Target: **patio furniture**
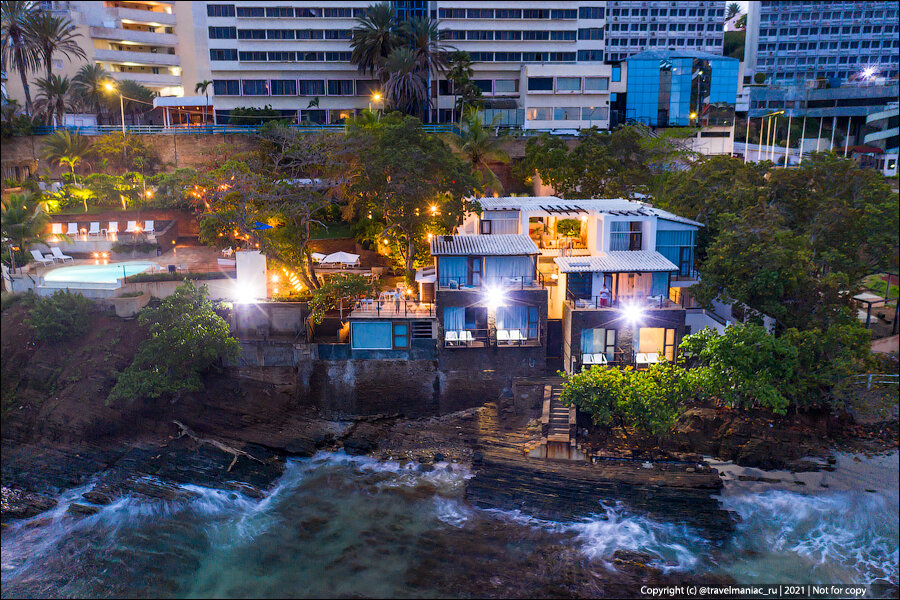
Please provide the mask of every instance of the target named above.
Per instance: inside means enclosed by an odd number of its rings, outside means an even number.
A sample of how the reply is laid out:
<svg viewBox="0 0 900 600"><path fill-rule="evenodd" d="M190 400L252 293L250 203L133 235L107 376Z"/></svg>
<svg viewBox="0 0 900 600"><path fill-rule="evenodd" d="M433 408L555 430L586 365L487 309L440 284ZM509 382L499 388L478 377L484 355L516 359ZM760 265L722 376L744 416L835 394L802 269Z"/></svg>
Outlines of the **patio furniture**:
<svg viewBox="0 0 900 600"><path fill-rule="evenodd" d="M98 222L90 222L90 228L88 232L88 236L101 236L100 223Z"/></svg>
<svg viewBox="0 0 900 600"><path fill-rule="evenodd" d="M518 342L521 346L521 344L526 338L521 330L517 329L509 330L509 336L510 342Z"/></svg>
<svg viewBox="0 0 900 600"><path fill-rule="evenodd" d="M232 267L236 267L236 260L234 259L217 258L217 264L220 266Z"/></svg>
<svg viewBox="0 0 900 600"><path fill-rule="evenodd" d="M125 233L138 233L139 231L136 221L128 221Z"/></svg>
<svg viewBox="0 0 900 600"><path fill-rule="evenodd" d="M585 365L591 365L595 364L594 359L594 355L589 353L587 354L583 354L582 357L582 364Z"/></svg>
<svg viewBox="0 0 900 600"><path fill-rule="evenodd" d="M117 236L118 232L118 222L110 222L107 230L106 231L107 238L113 237Z"/></svg>
<svg viewBox="0 0 900 600"><path fill-rule="evenodd" d="M51 233L54 235L62 235L63 231L62 230L62 223L52 223L51 228Z"/></svg>
<svg viewBox="0 0 900 600"><path fill-rule="evenodd" d="M474 341L474 338L472 332L467 330L459 331L459 339L461 343L467 344Z"/></svg>
<svg viewBox="0 0 900 600"><path fill-rule="evenodd" d="M144 233L155 233L154 225L154 221L152 220L145 220L145 224L143 229Z"/></svg>
<svg viewBox="0 0 900 600"><path fill-rule="evenodd" d="M648 364L655 363L659 362L659 354L657 353L647 353L647 358Z"/></svg>
<svg viewBox="0 0 900 600"><path fill-rule="evenodd" d="M44 257L40 251L36 250L31 250L30 252L35 260L46 266L48 264L53 264L54 260L51 258Z"/></svg>
<svg viewBox="0 0 900 600"><path fill-rule="evenodd" d="M594 358L595 364L604 365L608 365L608 360L605 354L601 353L597 354L593 354Z"/></svg>
<svg viewBox="0 0 900 600"><path fill-rule="evenodd" d="M222 254L227 257L229 257L233 256L234 252L233 248L229 247L222 250Z"/></svg>
<svg viewBox="0 0 900 600"><path fill-rule="evenodd" d="M70 222L69 224L68 222L68 228L66 234L67 236L71 236L74 237L78 235L78 224L74 222Z"/></svg>
<svg viewBox="0 0 900 600"><path fill-rule="evenodd" d="M509 344L510 340L510 331L503 329L497 329L497 341L499 345L502 342Z"/></svg>
<svg viewBox="0 0 900 600"><path fill-rule="evenodd" d="M342 267L349 265L352 266L359 266L359 255L340 251L325 256L320 262L323 264L331 264L338 265Z"/></svg>
<svg viewBox="0 0 900 600"><path fill-rule="evenodd" d="M459 345L459 336L457 331L447 331L445 334L445 342L449 345Z"/></svg>
<svg viewBox="0 0 900 600"><path fill-rule="evenodd" d="M647 353L637 353L635 356L635 363L638 364L649 364L649 359Z"/></svg>
<svg viewBox="0 0 900 600"><path fill-rule="evenodd" d="M53 260L58 260L62 262L69 261L73 261L74 263L74 258L68 255L63 254L59 247L50 247Z"/></svg>

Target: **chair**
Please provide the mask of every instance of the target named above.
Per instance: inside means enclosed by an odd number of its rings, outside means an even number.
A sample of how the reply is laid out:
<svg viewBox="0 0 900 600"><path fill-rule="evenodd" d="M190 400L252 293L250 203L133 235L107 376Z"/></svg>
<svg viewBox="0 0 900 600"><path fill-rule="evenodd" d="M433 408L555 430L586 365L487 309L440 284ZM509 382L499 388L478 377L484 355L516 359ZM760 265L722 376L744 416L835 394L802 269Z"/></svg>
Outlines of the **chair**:
<svg viewBox="0 0 900 600"><path fill-rule="evenodd" d="M136 233L138 232L137 223L136 221L128 221L125 233Z"/></svg>
<svg viewBox="0 0 900 600"><path fill-rule="evenodd" d="M517 329L509 330L509 336L510 342L519 342L520 345L526 339L521 330Z"/></svg>
<svg viewBox="0 0 900 600"><path fill-rule="evenodd" d="M591 365L595 364L594 359L594 355L589 353L587 354L583 354L582 357L582 364L585 365Z"/></svg>
<svg viewBox="0 0 900 600"><path fill-rule="evenodd" d="M97 236L101 235L100 224L99 222L90 222L90 228L87 234L89 236Z"/></svg>
<svg viewBox="0 0 900 600"><path fill-rule="evenodd" d="M459 345L459 336L457 331L447 331L445 334L445 342L449 345Z"/></svg>
<svg viewBox="0 0 900 600"><path fill-rule="evenodd" d="M118 222L110 222L108 228L106 232L108 238L117 236L118 232Z"/></svg>
<svg viewBox="0 0 900 600"><path fill-rule="evenodd" d="M62 235L63 231L62 230L62 223L52 223L51 228L51 233L54 235Z"/></svg>
<svg viewBox="0 0 900 600"><path fill-rule="evenodd" d="M152 220L145 220L144 230L143 228L144 233L155 233L154 226L154 221Z"/></svg>
<svg viewBox="0 0 900 600"><path fill-rule="evenodd" d="M467 330L459 331L459 337L460 341L467 344L474 341L474 338L472 332Z"/></svg>
<svg viewBox="0 0 900 600"><path fill-rule="evenodd" d="M510 343L510 331L503 329L497 329L497 340L498 344L502 342Z"/></svg>
<svg viewBox="0 0 900 600"><path fill-rule="evenodd" d="M48 264L54 264L54 260L51 258L44 257L40 251L36 250L30 250L31 253L34 259L39 262L46 266Z"/></svg>
<svg viewBox="0 0 900 600"><path fill-rule="evenodd" d="M605 354L601 353L597 354L594 354L595 364L604 365L608 365L608 360Z"/></svg>
<svg viewBox="0 0 900 600"><path fill-rule="evenodd" d="M643 364L647 365L650 361L647 353L637 353L635 359L636 364Z"/></svg>
<svg viewBox="0 0 900 600"><path fill-rule="evenodd" d="M656 363L659 362L659 354L657 353L647 353L647 360L648 364L652 363Z"/></svg>
<svg viewBox="0 0 900 600"><path fill-rule="evenodd" d="M51 252L53 260L58 260L62 262L70 261L74 262L74 258L68 255L62 253L59 247L51 247Z"/></svg>
<svg viewBox="0 0 900 600"><path fill-rule="evenodd" d="M78 234L78 224L74 222L68 223L68 228L66 234L67 236L76 237Z"/></svg>

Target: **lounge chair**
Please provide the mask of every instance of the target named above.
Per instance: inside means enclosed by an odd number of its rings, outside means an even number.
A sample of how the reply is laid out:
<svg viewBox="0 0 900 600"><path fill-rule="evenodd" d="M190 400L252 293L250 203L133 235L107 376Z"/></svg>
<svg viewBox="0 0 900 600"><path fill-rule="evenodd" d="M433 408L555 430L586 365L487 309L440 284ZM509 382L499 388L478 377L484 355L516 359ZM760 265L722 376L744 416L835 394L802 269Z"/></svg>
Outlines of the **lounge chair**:
<svg viewBox="0 0 900 600"><path fill-rule="evenodd" d="M445 334L445 342L449 345L459 345L459 336L457 331L447 331Z"/></svg>
<svg viewBox="0 0 900 600"><path fill-rule="evenodd" d="M520 345L526 339L521 330L517 329L509 330L509 338L510 342L519 342Z"/></svg>
<svg viewBox="0 0 900 600"><path fill-rule="evenodd" d="M90 222L90 228L87 235L90 236L101 236L100 223L98 222Z"/></svg>
<svg viewBox="0 0 900 600"><path fill-rule="evenodd" d="M66 234L67 236L76 237L78 234L78 224L74 222L68 223L68 228Z"/></svg>
<svg viewBox="0 0 900 600"><path fill-rule="evenodd" d="M52 223L51 226L51 233L54 235L61 235L63 234L62 227L62 223Z"/></svg>
<svg viewBox="0 0 900 600"><path fill-rule="evenodd" d="M594 359L594 354L588 353L582 355L582 364L585 365L591 365L595 364Z"/></svg>
<svg viewBox="0 0 900 600"><path fill-rule="evenodd" d="M106 232L108 238L117 236L118 232L118 222L110 222L108 228Z"/></svg>
<svg viewBox="0 0 900 600"><path fill-rule="evenodd" d="M153 233L155 232L154 227L154 221L152 220L145 220L145 224L143 229L144 233Z"/></svg>
<svg viewBox="0 0 900 600"><path fill-rule="evenodd" d="M649 364L649 360L648 355L647 353L637 353L635 356L635 363L638 364Z"/></svg>
<svg viewBox="0 0 900 600"><path fill-rule="evenodd" d="M472 332L468 330L464 330L459 332L459 338L460 342L467 344L474 341L474 338Z"/></svg>
<svg viewBox="0 0 900 600"><path fill-rule="evenodd" d="M655 363L659 362L659 354L657 353L647 353L647 359L649 365L651 363Z"/></svg>
<svg viewBox="0 0 900 600"><path fill-rule="evenodd" d="M30 250L31 253L35 261L37 261L46 266L46 265L51 264L51 266L55 262L52 258L44 257L39 250Z"/></svg>
<svg viewBox="0 0 900 600"><path fill-rule="evenodd" d="M70 261L74 261L74 258L68 255L62 253L59 247L51 247L51 252L53 260L58 260L62 262Z"/></svg>
<svg viewBox="0 0 900 600"><path fill-rule="evenodd" d="M605 354L604 353L600 353L598 354L594 354L595 364L604 365L608 365L608 360Z"/></svg>
<svg viewBox="0 0 900 600"><path fill-rule="evenodd" d="M510 343L510 331L503 329L497 329L497 340L498 344L501 342Z"/></svg>
<svg viewBox="0 0 900 600"><path fill-rule="evenodd" d="M125 233L136 233L139 231L137 225L137 221L128 221Z"/></svg>

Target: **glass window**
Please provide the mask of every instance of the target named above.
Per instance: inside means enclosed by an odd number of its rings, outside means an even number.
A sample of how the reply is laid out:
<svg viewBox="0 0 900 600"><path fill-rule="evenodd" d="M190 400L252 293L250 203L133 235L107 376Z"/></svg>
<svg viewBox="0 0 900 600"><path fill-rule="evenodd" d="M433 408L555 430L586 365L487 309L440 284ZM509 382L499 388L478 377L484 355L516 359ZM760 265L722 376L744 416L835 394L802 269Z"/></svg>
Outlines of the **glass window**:
<svg viewBox="0 0 900 600"><path fill-rule="evenodd" d="M502 41L517 41L522 39L522 31L494 31L495 40Z"/></svg>
<svg viewBox="0 0 900 600"><path fill-rule="evenodd" d="M235 27L208 27L208 33L209 39L235 39L237 36Z"/></svg>
<svg viewBox="0 0 900 600"><path fill-rule="evenodd" d="M639 334L638 348L634 351L641 353L656 353L670 361L674 361L675 329L663 328L656 328L640 327Z"/></svg>
<svg viewBox="0 0 900 600"><path fill-rule="evenodd" d="M295 39L295 34L294 30L286 29L271 29L266 31L266 35L267 39L272 40L291 40Z"/></svg>
<svg viewBox="0 0 900 600"><path fill-rule="evenodd" d="M352 35L352 31L349 29L333 29L324 31L325 39L330 40L347 40L351 39Z"/></svg>
<svg viewBox="0 0 900 600"><path fill-rule="evenodd" d="M621 67L619 66L613 66L612 69L612 81L615 82L620 82L621 80Z"/></svg>
<svg viewBox="0 0 900 600"><path fill-rule="evenodd" d="M324 30L300 29L296 31L296 39L300 40L323 39L324 34Z"/></svg>
<svg viewBox="0 0 900 600"><path fill-rule="evenodd" d="M313 18L321 16L321 8L295 8L295 18Z"/></svg>
<svg viewBox="0 0 900 600"><path fill-rule="evenodd" d="M555 30L550 32L550 40L557 41L576 41L576 30Z"/></svg>
<svg viewBox="0 0 900 600"><path fill-rule="evenodd" d="M263 62L267 61L267 53L264 51L241 51L238 53L240 61L251 62Z"/></svg>
<svg viewBox="0 0 900 600"><path fill-rule="evenodd" d="M468 30L467 33L467 40L493 40L493 31L487 30Z"/></svg>
<svg viewBox="0 0 900 600"><path fill-rule="evenodd" d="M550 19L550 13L549 9L523 9L523 18L528 19Z"/></svg>
<svg viewBox="0 0 900 600"><path fill-rule="evenodd" d="M356 349L392 349L392 324L389 322L351 322L351 348Z"/></svg>
<svg viewBox="0 0 900 600"><path fill-rule="evenodd" d="M522 13L521 9L495 9L495 19L518 19L522 18Z"/></svg>
<svg viewBox="0 0 900 600"><path fill-rule="evenodd" d="M235 5L219 4L207 4L207 16L212 17L235 17Z"/></svg>
<svg viewBox="0 0 900 600"><path fill-rule="evenodd" d="M592 121L597 120L603 121L608 120L608 114L609 110L608 107L582 107L582 120Z"/></svg>
<svg viewBox="0 0 900 600"><path fill-rule="evenodd" d="M268 60L271 62L294 62L296 59L296 52L292 51L268 51Z"/></svg>
<svg viewBox="0 0 900 600"><path fill-rule="evenodd" d="M554 120L560 121L573 120L580 120L580 107L556 107L554 110Z"/></svg>
<svg viewBox="0 0 900 600"><path fill-rule="evenodd" d="M407 323L393 323L393 348L398 349L406 348L409 346L408 335L409 335Z"/></svg>
<svg viewBox="0 0 900 600"><path fill-rule="evenodd" d="M293 8L289 7L266 7L266 17L271 18L293 18L294 13Z"/></svg>
<svg viewBox="0 0 900 600"><path fill-rule="evenodd" d="M331 62L349 62L351 59L351 51L338 51L336 52L326 52L324 57L326 61Z"/></svg>
<svg viewBox="0 0 900 600"><path fill-rule="evenodd" d="M549 31L532 30L522 31L523 35L523 40L531 41L542 40L549 40Z"/></svg>
<svg viewBox="0 0 900 600"><path fill-rule="evenodd" d="M520 62L522 59L522 54L519 52L495 52L494 55L494 60L497 62Z"/></svg>
<svg viewBox="0 0 900 600"><path fill-rule="evenodd" d="M458 8L453 9L441 8L439 11L439 18L444 19L466 19L466 9L462 9Z"/></svg>
<svg viewBox="0 0 900 600"><path fill-rule="evenodd" d="M242 90L244 96L268 96L268 85L266 80L242 80Z"/></svg>
<svg viewBox="0 0 900 600"><path fill-rule="evenodd" d="M271 92L273 96L293 96L297 94L297 84L296 80L271 80Z"/></svg>
<svg viewBox="0 0 900 600"><path fill-rule="evenodd" d="M513 93L518 92L518 87L519 79L499 79L494 81L494 88L496 93Z"/></svg>
<svg viewBox="0 0 900 600"><path fill-rule="evenodd" d="M266 31L263 29L241 29L237 31L238 35L238 39L251 40L262 40L266 39Z"/></svg>
<svg viewBox="0 0 900 600"><path fill-rule="evenodd" d="M320 96L325 95L325 80L299 80L298 95L303 96Z"/></svg>
<svg viewBox="0 0 900 600"><path fill-rule="evenodd" d="M329 18L352 18L352 8L346 8L342 7L340 8L324 8L324 17Z"/></svg>
<svg viewBox="0 0 900 600"><path fill-rule="evenodd" d="M237 17L252 17L256 18L265 17L265 7L237 7L236 12Z"/></svg>
<svg viewBox="0 0 900 600"><path fill-rule="evenodd" d="M370 97L380 90L380 82L376 80L357 80L356 83L357 95L359 96Z"/></svg>
<svg viewBox="0 0 900 600"><path fill-rule="evenodd" d="M222 61L231 60L229 61L237 60L237 49L210 49L210 61Z"/></svg>
<svg viewBox="0 0 900 600"><path fill-rule="evenodd" d="M354 95L354 91L353 86L354 80L328 80L328 96L350 96Z"/></svg>
<svg viewBox="0 0 900 600"><path fill-rule="evenodd" d="M528 77L528 91L553 91L553 77Z"/></svg>
<svg viewBox="0 0 900 600"><path fill-rule="evenodd" d="M581 19L604 19L604 7L580 7L578 17Z"/></svg>
<svg viewBox="0 0 900 600"><path fill-rule="evenodd" d="M584 77L584 87L585 91L605 91L609 89L609 79L604 77Z"/></svg>
<svg viewBox="0 0 900 600"><path fill-rule="evenodd" d="M472 83L481 90L482 93L490 94L492 91L493 81L489 79L477 79L472 81Z"/></svg>
<svg viewBox="0 0 900 600"><path fill-rule="evenodd" d="M576 52L551 52L549 59L552 62L575 62L576 56Z"/></svg>
<svg viewBox="0 0 900 600"><path fill-rule="evenodd" d="M547 121L551 120L551 108L531 108L527 110L527 119L534 121L538 120Z"/></svg>
<svg viewBox="0 0 900 600"><path fill-rule="evenodd" d="M603 50L578 50L578 61L593 62L603 62Z"/></svg>
<svg viewBox="0 0 900 600"><path fill-rule="evenodd" d="M214 95L221 96L240 96L240 80L214 80L213 85Z"/></svg>
<svg viewBox="0 0 900 600"><path fill-rule="evenodd" d="M556 82L556 89L559 91L581 91L581 77L557 77Z"/></svg>
<svg viewBox="0 0 900 600"><path fill-rule="evenodd" d="M578 40L603 40L603 28L579 28L578 31Z"/></svg>
<svg viewBox="0 0 900 600"><path fill-rule="evenodd" d="M467 9L467 18L472 19L494 19L494 9Z"/></svg>

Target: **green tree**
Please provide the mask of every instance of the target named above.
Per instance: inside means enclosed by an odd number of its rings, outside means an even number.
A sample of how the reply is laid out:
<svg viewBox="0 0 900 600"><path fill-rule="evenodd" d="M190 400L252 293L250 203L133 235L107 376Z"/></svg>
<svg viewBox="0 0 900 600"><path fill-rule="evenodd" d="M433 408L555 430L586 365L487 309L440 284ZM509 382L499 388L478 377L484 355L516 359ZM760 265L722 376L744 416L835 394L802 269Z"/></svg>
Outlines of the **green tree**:
<svg viewBox="0 0 900 600"><path fill-rule="evenodd" d="M412 49L405 47L396 47L381 64L379 75L383 81L384 93L387 101L393 109L402 111L408 114L418 114L421 118L428 100L428 91L425 72L421 69L417 56Z"/></svg>
<svg viewBox="0 0 900 600"><path fill-rule="evenodd" d="M491 128L495 127L501 115L496 115L490 125L486 127L483 121L481 113L471 108L460 121L460 133L451 133L451 140L473 167L481 183L489 190L499 193L503 191L503 187L498 177L490 167L488 161L508 163L510 159L508 155L502 148L504 138L492 136Z"/></svg>
<svg viewBox="0 0 900 600"><path fill-rule="evenodd" d="M161 165L160 157L154 148L145 142L142 136L132 134L112 133L96 139L92 145L91 154L101 161L106 160L109 167L120 172L139 171L150 174L154 173Z"/></svg>
<svg viewBox="0 0 900 600"><path fill-rule="evenodd" d="M197 82L194 89L195 93L201 93L205 95L206 101L206 123L208 124L211 119L209 118L211 114L210 110L209 99L209 90L213 83L211 80L202 80L204 81Z"/></svg>
<svg viewBox="0 0 900 600"><path fill-rule="evenodd" d="M81 67L73 78L73 91L80 97L81 101L87 110L95 111L99 123L104 110L108 104L109 99L104 85L112 80L111 75L100 64L90 63Z"/></svg>
<svg viewBox="0 0 900 600"><path fill-rule="evenodd" d="M0 236L6 246L4 257L4 262L14 270L17 264L24 264L31 258L26 252L30 245L44 240L46 236L49 217L46 211L46 206L41 197L30 192L26 192L22 194L10 194L2 199L2 212L0 212ZM13 247L12 254L8 251Z"/></svg>
<svg viewBox="0 0 900 600"><path fill-rule="evenodd" d="M357 66L360 73L380 74L383 62L399 44L399 28L394 7L389 2L382 2L368 7L365 15L357 19L356 25L353 29L350 43L351 49L351 62Z"/></svg>
<svg viewBox="0 0 900 600"><path fill-rule="evenodd" d="M29 84L27 78L29 72L37 69L39 62L39 49L34 39L30 33L30 23L36 12L35 3L28 1L2 0L0 4L0 59L4 71L8 67L19 72L20 77L26 100L25 109L28 116L33 115L33 107Z"/></svg>
<svg viewBox="0 0 900 600"><path fill-rule="evenodd" d="M483 103L481 90L472 81L474 74L470 53L464 51L456 50L450 55L446 78L451 83L454 96L454 121L460 121L466 109L480 109ZM456 118L457 110L459 116Z"/></svg>
<svg viewBox="0 0 900 600"><path fill-rule="evenodd" d="M741 12L741 6L737 2L733 2L728 4L726 11L726 17L725 15L726 20L729 20Z"/></svg>
<svg viewBox="0 0 900 600"><path fill-rule="evenodd" d="M439 234L459 223L466 211L477 209L476 205L466 200L478 187L470 166L454 156L449 146L437 136L427 134L417 118L392 113L372 127L350 127L349 137L360 159L348 185L346 196L350 200L349 210L362 218L371 215L385 226L380 238L386 238L395 246L405 267L407 281L414 281L416 258L425 244L428 233Z"/></svg>
<svg viewBox="0 0 900 600"><path fill-rule="evenodd" d="M374 292L373 283L368 279L360 275L352 274L340 274L328 278L319 288L312 291L312 296L309 302L310 316L317 324L322 322L326 312L342 308L346 310L352 309L356 300L360 297Z"/></svg>
<svg viewBox="0 0 900 600"><path fill-rule="evenodd" d="M681 358L694 367L687 371L687 380L697 396L721 400L729 406L747 409L759 406L770 409L777 414L785 414L795 389L795 380L799 366L797 349L788 342L767 333L763 327L753 324L742 324L729 326L722 335L709 328L683 338L679 350Z"/></svg>
<svg viewBox="0 0 900 600"><path fill-rule="evenodd" d="M68 18L54 15L48 11L38 10L28 19L27 31L29 36L33 41L36 50L45 69L45 75L44 79L49 80L52 76L52 59L54 54L64 54L70 61L74 58L86 59L86 55L79 42L80 35L76 31L76 27Z"/></svg>
<svg viewBox="0 0 900 600"><path fill-rule="evenodd" d="M796 380L795 402L800 406L819 406L833 399L833 389L850 376L864 372L872 357L871 348L871 332L858 322L852 322L845 324L833 325L823 330L818 328L802 331L791 329L784 332L782 339L798 349L798 366Z"/></svg>
<svg viewBox="0 0 900 600"><path fill-rule="evenodd" d="M148 112L153 108L152 103L157 94L145 86L133 80L123 80L117 83L117 92L123 96L123 108L126 115L128 115L133 125L136 123L138 115Z"/></svg>
<svg viewBox="0 0 900 600"><path fill-rule="evenodd" d="M89 139L83 136L72 134L67 131L58 131L44 138L42 156L46 159L56 163L60 166L65 165L69 167L72 173L74 184L78 183L74 167L85 158L90 150L91 146ZM85 201L85 213L89 209Z"/></svg>
<svg viewBox="0 0 900 600"><path fill-rule="evenodd" d="M69 339L74 339L84 336L91 324L90 316L94 309L94 303L79 293L71 293L67 290L58 290L51 295L38 301L29 313L28 323L37 341L53 343Z"/></svg>
<svg viewBox="0 0 900 600"><path fill-rule="evenodd" d="M406 46L412 50L416 58L420 71L424 73L426 77L435 76L446 72L449 58L448 49L443 42L443 35L438 22L427 17L417 17L405 22L401 25L401 37Z"/></svg>
<svg viewBox="0 0 900 600"><path fill-rule="evenodd" d="M107 402L140 398L178 397L183 393L202 389L202 374L223 361L238 358L240 351L239 344L232 336L225 320L215 312L213 304L209 301L206 284L197 289L188 279L156 307L149 306L139 313L138 324L149 328L149 338L141 343L132 363L119 376L108 397Z"/></svg>
<svg viewBox="0 0 900 600"><path fill-rule="evenodd" d="M36 82L39 92L35 103L36 113L45 117L47 122L51 124L55 116L57 126L65 126L65 114L73 108L73 100L71 92L71 81L66 77L61 77L57 75L51 75L50 79L40 78Z"/></svg>

